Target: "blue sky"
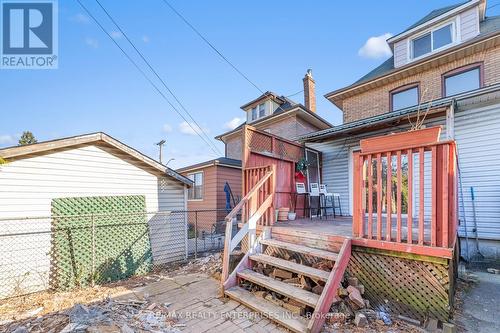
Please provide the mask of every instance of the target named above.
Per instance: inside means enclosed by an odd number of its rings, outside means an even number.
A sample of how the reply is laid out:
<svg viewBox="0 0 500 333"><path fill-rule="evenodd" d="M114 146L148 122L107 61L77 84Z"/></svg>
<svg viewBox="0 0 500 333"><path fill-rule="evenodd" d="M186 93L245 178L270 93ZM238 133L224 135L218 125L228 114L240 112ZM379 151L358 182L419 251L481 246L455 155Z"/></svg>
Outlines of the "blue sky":
<svg viewBox="0 0 500 333"><path fill-rule="evenodd" d="M242 71L263 90L271 90L283 95L289 95L302 90L302 78L308 68L312 68L316 84L319 114L334 124L341 124L342 113L324 98L323 94L351 83L387 58L381 39L371 39L367 47L362 48L370 38L400 32L433 9L456 3L448 0L423 1L419 0L349 2L327 1L189 1L169 0L185 16ZM215 157L205 143L181 126L183 121L149 85L118 49L73 0L59 1L59 68L55 70L0 70L0 147L14 145L22 130L31 130L40 141L92 132L103 131L150 156L157 158L155 142L166 138L165 159L176 158L168 165L175 168ZM260 95L259 91L243 79L199 39L161 0L139 1L122 1L100 0L156 69L187 108L211 137L228 130L228 121L245 116L239 106ZM123 46L126 42L99 9L94 0L82 0ZM500 5L486 12L491 16L500 14ZM291 98L302 103L302 93ZM224 151L222 143L216 143L220 150ZM490 1L489 7L497 2Z"/></svg>

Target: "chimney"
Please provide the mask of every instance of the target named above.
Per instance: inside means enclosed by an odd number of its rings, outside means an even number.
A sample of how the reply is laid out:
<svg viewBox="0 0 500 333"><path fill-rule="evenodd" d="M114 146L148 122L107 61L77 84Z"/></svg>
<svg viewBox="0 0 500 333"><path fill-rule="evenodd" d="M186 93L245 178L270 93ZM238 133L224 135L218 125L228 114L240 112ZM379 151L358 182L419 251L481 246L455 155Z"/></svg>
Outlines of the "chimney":
<svg viewBox="0 0 500 333"><path fill-rule="evenodd" d="M312 77L312 70L308 69L306 74L304 78L303 77L304 91L304 102L306 109L307 109L313 112L316 112L316 107L315 86L315 82Z"/></svg>

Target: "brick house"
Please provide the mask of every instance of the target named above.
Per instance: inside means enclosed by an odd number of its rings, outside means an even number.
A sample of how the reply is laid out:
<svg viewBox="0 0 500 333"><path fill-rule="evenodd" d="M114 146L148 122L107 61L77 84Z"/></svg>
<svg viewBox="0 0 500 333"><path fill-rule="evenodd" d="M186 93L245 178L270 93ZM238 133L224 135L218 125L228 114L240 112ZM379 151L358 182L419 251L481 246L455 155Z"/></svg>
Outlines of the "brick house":
<svg viewBox="0 0 500 333"><path fill-rule="evenodd" d="M479 237L479 248L484 256L500 259L500 167L495 152L500 142L500 16L486 17L486 0L472 0L432 11L428 15L387 41L394 55L379 66L349 86L328 93L324 96L343 111L343 124L335 127L302 136L301 140L309 146L322 152L322 182L327 184L332 190L341 194L343 211L352 213L352 176L353 152L358 150L360 139L387 133L405 131L411 128L417 117L425 117L424 126L428 127L438 125L442 127L442 139L453 139L457 141L461 184L459 197L460 235L462 239L462 253L466 258L475 252L475 236ZM464 241L466 235L469 239L468 245Z"/></svg>
<svg viewBox="0 0 500 333"><path fill-rule="evenodd" d="M215 137L225 143L225 156L212 160L181 168L176 171L192 179L196 185L189 190L188 201L188 210L211 210L218 209L217 220L222 220L227 212L226 207L226 195L224 191L224 186L227 181L230 187L235 200L231 199L231 206L241 198L241 164L242 142L242 126L248 124L260 130L269 132L289 140L294 140L303 135L332 127L332 125L317 114L316 109L315 84L309 69L303 79L304 89L304 105L295 102L288 98L269 91L240 107L246 115L246 120L243 124L232 130Z"/></svg>

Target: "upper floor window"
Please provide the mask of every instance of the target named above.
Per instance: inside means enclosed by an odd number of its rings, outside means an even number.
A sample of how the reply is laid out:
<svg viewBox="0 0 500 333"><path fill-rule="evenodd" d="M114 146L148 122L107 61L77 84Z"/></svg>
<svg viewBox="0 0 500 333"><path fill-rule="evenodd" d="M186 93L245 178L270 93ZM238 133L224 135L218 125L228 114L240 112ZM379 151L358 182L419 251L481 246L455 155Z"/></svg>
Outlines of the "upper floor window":
<svg viewBox="0 0 500 333"><path fill-rule="evenodd" d="M482 86L481 79L481 64L476 64L454 70L450 72L443 75L443 93L445 97L450 96L480 88Z"/></svg>
<svg viewBox="0 0 500 333"><path fill-rule="evenodd" d="M417 105L419 97L418 85L413 85L411 86L407 86L398 88L390 93L391 103L391 111L395 111L398 110Z"/></svg>
<svg viewBox="0 0 500 333"><path fill-rule="evenodd" d="M252 121L257 119L257 107L255 107L251 109L251 119Z"/></svg>
<svg viewBox="0 0 500 333"><path fill-rule="evenodd" d="M411 54L413 59L418 58L432 52L440 49L444 47L453 43L454 39L454 23L452 22L445 25L432 30L418 37L411 40Z"/></svg>
<svg viewBox="0 0 500 333"><path fill-rule="evenodd" d="M263 102L261 105L260 103L258 107L259 109L259 117L264 117L265 115L265 105Z"/></svg>
<svg viewBox="0 0 500 333"><path fill-rule="evenodd" d="M188 178L192 180L195 183L189 188L188 193L188 200L202 200L203 198L203 172L196 172L198 173L193 173L188 175Z"/></svg>

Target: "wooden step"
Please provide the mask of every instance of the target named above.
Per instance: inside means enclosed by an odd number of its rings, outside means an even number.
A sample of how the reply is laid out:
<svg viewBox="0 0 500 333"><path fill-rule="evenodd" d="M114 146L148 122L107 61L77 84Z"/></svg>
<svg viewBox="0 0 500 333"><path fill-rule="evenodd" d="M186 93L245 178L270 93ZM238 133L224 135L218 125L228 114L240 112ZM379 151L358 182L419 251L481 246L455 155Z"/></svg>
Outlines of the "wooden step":
<svg viewBox="0 0 500 333"><path fill-rule="evenodd" d="M309 247L301 245L294 244L272 239L266 239L259 242L264 245L276 247L287 250L312 256L334 261L338 260L338 254L333 252L323 250Z"/></svg>
<svg viewBox="0 0 500 333"><path fill-rule="evenodd" d="M242 271L237 273L238 277L246 280L278 293L282 295L293 299L303 304L310 306L314 308L318 302L319 299L319 295L313 293L280 281L276 280L272 278L248 269Z"/></svg>
<svg viewBox="0 0 500 333"><path fill-rule="evenodd" d="M328 280L330 273L326 271L321 270L293 262L263 254L257 254L249 256L251 260L265 264L291 272L295 273L326 282Z"/></svg>
<svg viewBox="0 0 500 333"><path fill-rule="evenodd" d="M307 331L308 322L305 318L295 315L289 311L267 300L257 297L250 292L240 287L236 286L225 291L225 294L229 297L246 306L268 317L279 324L294 332L301 333Z"/></svg>

